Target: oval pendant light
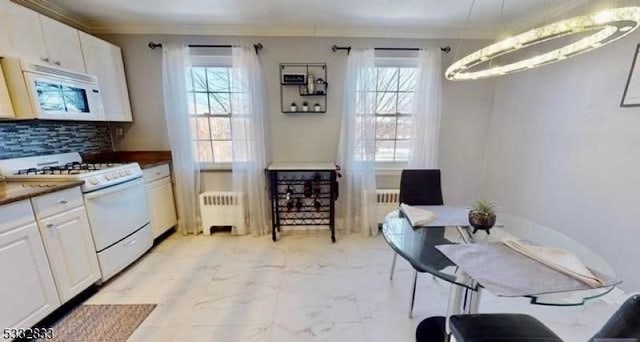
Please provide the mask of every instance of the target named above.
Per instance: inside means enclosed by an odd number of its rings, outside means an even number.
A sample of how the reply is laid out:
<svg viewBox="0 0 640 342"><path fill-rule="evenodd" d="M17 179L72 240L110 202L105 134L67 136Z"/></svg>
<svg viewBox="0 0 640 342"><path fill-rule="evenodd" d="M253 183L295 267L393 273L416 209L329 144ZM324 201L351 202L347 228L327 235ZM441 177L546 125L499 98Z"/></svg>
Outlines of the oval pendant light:
<svg viewBox="0 0 640 342"><path fill-rule="evenodd" d="M521 34L505 39L474 52L453 63L445 72L446 78L450 80L468 80L486 78L508 74L552 63L596 49L625 36L632 32L637 28L640 21L640 7L624 7L604 10L593 14L575 17L532 29ZM513 53L520 50L558 38L572 35L589 33L586 37L574 42L536 56L514 61L503 65L488 63L498 57Z"/></svg>

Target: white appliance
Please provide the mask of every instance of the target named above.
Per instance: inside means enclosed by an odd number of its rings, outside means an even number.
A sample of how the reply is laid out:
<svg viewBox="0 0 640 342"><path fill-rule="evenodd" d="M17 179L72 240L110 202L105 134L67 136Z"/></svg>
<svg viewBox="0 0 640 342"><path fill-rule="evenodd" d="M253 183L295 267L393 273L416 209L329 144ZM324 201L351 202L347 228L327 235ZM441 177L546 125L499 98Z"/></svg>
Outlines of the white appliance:
<svg viewBox="0 0 640 342"><path fill-rule="evenodd" d="M142 171L137 163L121 164L103 164L83 163L78 152L52 155L0 160L0 173L10 181L59 181L82 180L86 183L81 187L102 275L102 281L107 280L133 262L151 248L153 241L147 208L147 200Z"/></svg>
<svg viewBox="0 0 640 342"><path fill-rule="evenodd" d="M49 119L64 120L105 121L103 104L97 78L91 75L54 67L47 64L39 64L16 58L2 58L0 61L3 71L15 114L16 119Z"/></svg>

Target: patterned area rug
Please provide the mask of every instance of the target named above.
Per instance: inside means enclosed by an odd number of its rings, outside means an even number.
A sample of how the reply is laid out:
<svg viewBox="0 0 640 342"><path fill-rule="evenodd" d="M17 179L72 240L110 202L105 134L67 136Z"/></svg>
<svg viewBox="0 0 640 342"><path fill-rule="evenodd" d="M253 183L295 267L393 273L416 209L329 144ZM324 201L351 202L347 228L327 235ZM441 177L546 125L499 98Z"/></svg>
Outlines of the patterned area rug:
<svg viewBox="0 0 640 342"><path fill-rule="evenodd" d="M134 305L83 305L79 306L51 326L54 332L54 338L46 341L85 342L113 342L126 341L147 316L154 310L157 304L136 304Z"/></svg>

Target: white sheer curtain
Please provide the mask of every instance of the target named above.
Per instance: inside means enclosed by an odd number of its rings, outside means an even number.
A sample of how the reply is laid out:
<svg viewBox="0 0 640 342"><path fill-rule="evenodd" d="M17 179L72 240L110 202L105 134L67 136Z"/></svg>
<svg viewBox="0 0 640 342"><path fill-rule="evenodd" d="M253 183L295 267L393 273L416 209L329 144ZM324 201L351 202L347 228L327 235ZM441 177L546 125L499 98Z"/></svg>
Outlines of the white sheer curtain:
<svg viewBox="0 0 640 342"><path fill-rule="evenodd" d="M199 190L199 165L194 156L194 149L191 134L186 88L186 72L190 67L189 49L186 45L163 43L163 58L162 65L164 104L165 115L168 128L168 134L172 155L173 172L176 184L176 190L175 194L179 219L178 230L184 234L198 232L197 215L197 194Z"/></svg>
<svg viewBox="0 0 640 342"><path fill-rule="evenodd" d="M438 167L438 148L441 112L442 71L441 60L441 53L440 49L430 49L426 50L420 50L418 54L417 85L414 104L412 137L408 168L425 169L434 169Z"/></svg>
<svg viewBox="0 0 640 342"><path fill-rule="evenodd" d="M238 220L243 220L247 225L238 225L232 233L261 235L267 233L267 191L265 183L266 154L265 127L267 111L265 85L259 61L253 48L243 47L232 47L232 63L231 80L232 94L231 103L232 107L231 128L233 159L232 165L233 183L233 192L244 193L245 207L246 213L239 213Z"/></svg>
<svg viewBox="0 0 640 342"><path fill-rule="evenodd" d="M375 168L375 120L376 96L375 92L376 78L375 58L373 49L353 49L349 55L345 79L343 114L338 156L338 163L342 169L342 179L340 183L340 196L338 202L338 216L342 221L343 228L347 231L360 231L366 236L372 236L377 234L378 230L375 220L375 201L376 191Z"/></svg>

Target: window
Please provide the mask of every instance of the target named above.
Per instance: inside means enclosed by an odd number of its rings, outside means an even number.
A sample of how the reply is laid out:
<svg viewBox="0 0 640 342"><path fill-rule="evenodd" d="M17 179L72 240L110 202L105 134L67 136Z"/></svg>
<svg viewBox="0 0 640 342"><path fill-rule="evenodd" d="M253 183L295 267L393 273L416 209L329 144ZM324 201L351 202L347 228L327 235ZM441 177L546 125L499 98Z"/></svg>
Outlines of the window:
<svg viewBox="0 0 640 342"><path fill-rule="evenodd" d="M375 115L376 119L375 126L376 135L375 140L375 162L408 162L409 155L412 123L412 116L416 85L416 67L378 66L376 70L375 90L376 102Z"/></svg>
<svg viewBox="0 0 640 342"><path fill-rule="evenodd" d="M199 66L195 64L187 73L187 92L191 122L192 135L194 139L194 148L196 155L196 159L202 163L232 163L231 116L233 111L231 98L233 94L231 83L231 71L229 66Z"/></svg>

